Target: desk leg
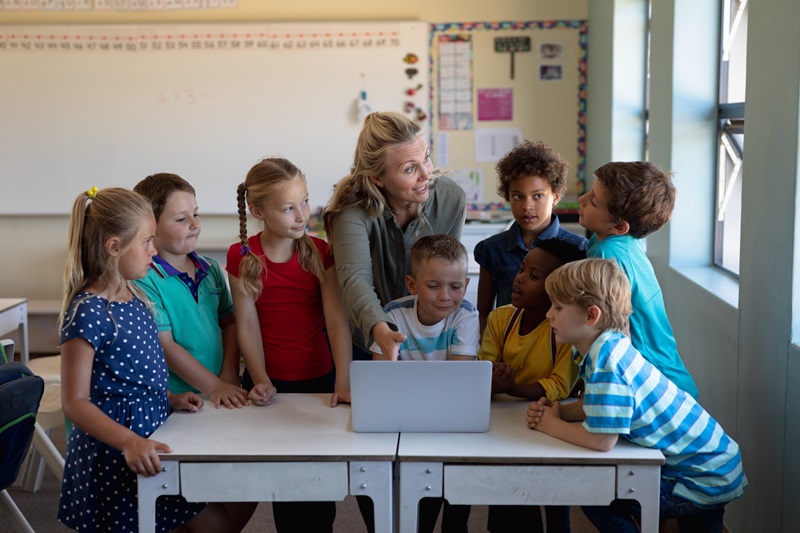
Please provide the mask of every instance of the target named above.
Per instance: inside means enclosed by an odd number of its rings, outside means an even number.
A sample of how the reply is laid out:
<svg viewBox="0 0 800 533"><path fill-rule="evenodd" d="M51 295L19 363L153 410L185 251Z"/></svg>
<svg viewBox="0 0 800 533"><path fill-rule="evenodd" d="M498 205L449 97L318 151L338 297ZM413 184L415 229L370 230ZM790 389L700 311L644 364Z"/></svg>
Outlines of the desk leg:
<svg viewBox="0 0 800 533"><path fill-rule="evenodd" d="M626 499L632 499L638 501L641 507L641 533L657 533L659 529L660 474L660 467L651 465L618 465L617 470L617 498Z"/></svg>
<svg viewBox="0 0 800 533"><path fill-rule="evenodd" d="M367 496L373 501L374 509L375 533L394 533L393 492L393 463L389 461L377 462L353 461L349 463L350 494L357 496Z"/></svg>
<svg viewBox="0 0 800 533"><path fill-rule="evenodd" d="M441 497L443 493L443 463L438 462L399 462L400 471L399 480L400 491L399 514L399 533L415 533L417 529L419 500L426 497Z"/></svg>
<svg viewBox="0 0 800 533"><path fill-rule="evenodd" d="M156 515L156 501L159 496L166 495L180 495L179 468L179 463L175 461L161 461L162 472L154 477L137 476L138 505L139 533L155 533Z"/></svg>

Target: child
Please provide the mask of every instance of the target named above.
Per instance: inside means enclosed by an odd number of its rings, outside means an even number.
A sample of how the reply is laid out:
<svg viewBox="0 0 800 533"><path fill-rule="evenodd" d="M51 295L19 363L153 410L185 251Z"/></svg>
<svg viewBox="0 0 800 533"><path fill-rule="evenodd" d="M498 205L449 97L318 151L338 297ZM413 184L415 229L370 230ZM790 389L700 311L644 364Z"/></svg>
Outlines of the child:
<svg viewBox="0 0 800 533"><path fill-rule="evenodd" d="M539 142L533 143L526 140L508 153L495 165L498 176L498 194L510 203L514 222L509 229L477 243L474 252L475 259L480 266L477 305L480 316L480 333L484 333L488 316L493 308L510 304L513 283L520 264L537 240L557 237L585 247L586 239L561 228L557 216L551 212L566 191L566 178L568 164L559 154L543 143Z"/></svg>
<svg viewBox="0 0 800 533"><path fill-rule="evenodd" d="M728 502L740 496L747 485L738 446L694 399L643 358L624 333L632 310L630 299L630 285L623 271L612 261L601 259L588 259L566 265L553 272L546 282L546 289L553 304L547 315L560 342L574 345L574 356L586 385L582 400L564 405L544 399L530 404L526 419L529 427L574 444L600 451L609 451L621 436L641 446L658 449L666 456L666 463L661 469L660 519L677 518L681 531L722 532L724 507ZM633 515L639 512L631 500L615 500L610 507L585 507L584 512L601 532L639 531Z"/></svg>
<svg viewBox="0 0 800 533"><path fill-rule="evenodd" d="M137 184L134 190L147 198L151 202L156 220L156 236L153 242L158 254L154 257L146 277L136 282L152 303L157 321L160 341L164 350L169 369L169 389L172 393L203 392L217 408L222 404L229 408L248 405L247 391L240 387L239 366L240 357L233 311L233 304L225 278L218 264L212 259L200 256L194 251L201 228L194 188L187 182L175 174L160 173L149 176Z"/></svg>
<svg viewBox="0 0 800 533"><path fill-rule="evenodd" d="M539 238L522 262L514 281L511 305L499 307L490 313L487 326L482 338L479 359L493 361L492 393L503 393L531 400L546 398L551 401L561 400L569 396L577 381L578 369L572 359L572 346L564 344L557 344L546 316L550 303L544 288L545 281L552 271L564 264L586 258L585 244L572 238L565 239L555 238ZM539 506L503 506L491 505L488 514L488 530L493 533L506 533L516 531L543 531ZM551 533L570 531L569 506L546 506L547 531Z"/></svg>
<svg viewBox="0 0 800 533"><path fill-rule="evenodd" d="M65 416L75 424L68 440L58 519L75 530L118 531L138 531L137 475L155 476L161 469L158 453L171 452L168 445L147 438L166 420L170 410L198 411L203 405L202 399L194 393L170 394L167 388L167 369L153 318L130 281L146 276L155 249L152 244L156 226L149 201L136 193L117 188L99 190L95 187L75 199L71 215L65 285L60 325L62 365L62 403ZM159 531L173 530L184 524L188 530L217 531L241 531L249 517L231 516L221 504L187 503L182 497L164 496L157 502L157 526Z"/></svg>
<svg viewBox="0 0 800 533"><path fill-rule="evenodd" d="M478 349L478 314L474 306L463 299L469 282L467 275L467 252L462 243L449 235L439 234L421 237L411 248L410 263L410 274L405 277L406 284L411 295L394 300L383 309L406 337L399 347L398 360L475 360ZM380 346L374 342L371 348L374 359L384 359Z"/></svg>
<svg viewBox="0 0 800 533"><path fill-rule="evenodd" d="M410 274L406 276L405 281L411 295L394 300L383 309L406 338L399 346L397 359L422 361L445 360L475 360L478 352L478 313L474 306L463 299L469 282L467 275L467 251L461 242L452 236L444 234L422 236L413 245L410 252ZM471 506L463 505L451 505L442 498L423 498L420 504L418 531L425 533L432 533L443 502L444 506L442 522L442 533L453 533L466 531ZM371 347L374 360L384 360L380 345L375 341ZM365 520L369 521L371 506L363 507L364 502L360 501Z"/></svg>
<svg viewBox="0 0 800 533"><path fill-rule="evenodd" d="M545 279L554 270L565 263L586 258L585 248L572 239L537 239L534 247L526 256L519 268L513 284L512 304L495 309L490 314L479 352L479 359L492 361L494 365L492 391L533 400L545 397L551 400L562 399L568 396L577 378L577 368L571 360L571 346L565 345L558 346L553 342L551 328L545 314L551 305L544 288Z"/></svg>
<svg viewBox="0 0 800 533"><path fill-rule="evenodd" d="M633 344L648 361L679 387L697 399L698 390L678 353L676 343L666 312L660 287L651 264L645 253L641 239L660 228L670 219L675 200L675 189L668 174L649 162L611 162L595 170L596 179L590 191L580 197L580 225L595 234L591 237L588 257L615 259L627 276L631 285L633 314L630 319L630 336Z"/></svg>
<svg viewBox="0 0 800 533"><path fill-rule="evenodd" d="M250 400L257 405L268 405L277 392L333 393L329 405L350 401L349 364L352 358L352 344L349 326L330 251L325 241L306 235L306 226L310 215L309 200L305 176L290 161L279 158L267 158L253 166L237 190L240 225L240 243L231 246L227 255L227 266L235 307L237 332L246 367L242 385L249 390ZM331 531L336 511L334 502L273 502L273 509L277 531ZM263 224L262 232L247 238L247 207L252 215Z"/></svg>

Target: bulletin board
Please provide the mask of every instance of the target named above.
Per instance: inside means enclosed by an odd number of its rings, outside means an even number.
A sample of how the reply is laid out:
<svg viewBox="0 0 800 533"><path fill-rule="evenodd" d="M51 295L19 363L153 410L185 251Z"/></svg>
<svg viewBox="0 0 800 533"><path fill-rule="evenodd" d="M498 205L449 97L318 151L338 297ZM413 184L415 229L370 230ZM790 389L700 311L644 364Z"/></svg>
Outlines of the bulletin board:
<svg viewBox="0 0 800 533"><path fill-rule="evenodd" d="M433 131L433 154L437 164L448 169L467 190L469 202L499 202L495 168L497 161L523 139L542 141L554 148L570 163L567 194L574 197L585 192L585 138L587 50L587 22L583 20L555 20L550 21L450 23L432 24L430 47L431 67L431 120Z"/></svg>
<svg viewBox="0 0 800 533"><path fill-rule="evenodd" d="M364 114L370 110L403 112L427 125L429 71L428 56L430 24L419 22L394 21L188 25L29 26L0 26L0 214L67 214L77 193L92 186L131 186L154 172L175 172L194 184L202 213L223 214L236 213L236 188L252 165L265 156L282 156L294 162L307 176L312 207L325 205L336 182L348 173ZM408 88L421 88L409 96Z"/></svg>

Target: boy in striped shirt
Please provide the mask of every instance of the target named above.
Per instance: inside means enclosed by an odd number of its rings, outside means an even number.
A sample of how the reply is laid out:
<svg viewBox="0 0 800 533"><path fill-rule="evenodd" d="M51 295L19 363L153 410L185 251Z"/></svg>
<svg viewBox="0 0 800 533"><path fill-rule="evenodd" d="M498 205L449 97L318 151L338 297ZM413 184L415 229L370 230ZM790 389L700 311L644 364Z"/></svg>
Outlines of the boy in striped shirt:
<svg viewBox="0 0 800 533"><path fill-rule="evenodd" d="M528 426L565 441L599 451L612 449L620 436L640 445L662 451L666 460L661 470L660 519L676 518L682 531L722 532L724 505L742 495L747 483L738 446L691 396L679 388L643 357L624 334L631 313L630 286L625 274L614 262L603 259L587 259L564 265L549 275L545 287L552 303L548 315L558 343L574 345L574 358L585 381L585 394L579 401L564 405L544 399L531 403L527 415ZM633 516L639 514L638 503L628 500L615 500L609 507L584 507L584 513L601 532L639 532Z"/></svg>

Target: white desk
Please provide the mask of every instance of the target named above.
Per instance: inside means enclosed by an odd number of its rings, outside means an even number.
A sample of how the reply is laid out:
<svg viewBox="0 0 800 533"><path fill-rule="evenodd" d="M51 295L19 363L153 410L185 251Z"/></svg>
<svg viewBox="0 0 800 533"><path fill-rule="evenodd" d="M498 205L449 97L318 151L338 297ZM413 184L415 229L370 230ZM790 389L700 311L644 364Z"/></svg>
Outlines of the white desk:
<svg viewBox="0 0 800 533"><path fill-rule="evenodd" d="M21 362L27 365L29 360L28 325L27 299L0 298L0 336L4 336L14 332L15 330L19 332L18 345L21 356ZM10 356L13 360L14 355L10 353Z"/></svg>
<svg viewBox="0 0 800 533"><path fill-rule="evenodd" d="M349 405L329 406L330 394L279 394L269 406L254 406L230 410L207 405L197 413L175 412L151 437L169 445L173 451L160 456L164 472L151 478L138 476L138 491L140 531L154 532L155 503L157 496L182 494L188 501L342 501L347 494L369 496L374 502L376 532L389 533L393 531L393 462L396 458L399 433L354 433L351 426Z"/></svg>
<svg viewBox="0 0 800 533"><path fill-rule="evenodd" d="M660 466L665 461L661 452L636 446L622 439L612 451L602 453L572 445L527 428L524 422L528 401L492 401L490 431L486 433L401 433L398 451L399 473L399 533L416 532L418 501L424 497L445 497L451 504L546 505L607 505L616 498L636 499L642 506L642 531L656 533L658 529Z"/></svg>

